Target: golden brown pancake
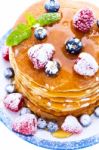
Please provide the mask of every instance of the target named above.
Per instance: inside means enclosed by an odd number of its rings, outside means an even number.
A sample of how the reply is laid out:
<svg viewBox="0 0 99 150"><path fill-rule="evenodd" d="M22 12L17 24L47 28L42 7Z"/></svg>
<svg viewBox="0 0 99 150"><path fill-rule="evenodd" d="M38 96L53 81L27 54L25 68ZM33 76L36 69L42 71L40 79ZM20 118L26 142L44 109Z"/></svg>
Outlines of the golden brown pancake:
<svg viewBox="0 0 99 150"><path fill-rule="evenodd" d="M39 115L44 117L48 119L54 119L58 120L59 118L63 118L67 115L71 114L75 116L78 116L86 112L90 114L99 103L98 101L99 97L98 91L99 85L99 81L96 80L99 76L99 71L92 77L81 76L74 72L73 67L74 63L78 56L74 56L66 53L64 43L72 37L77 37L82 41L83 47L83 52L87 52L93 56L96 60L99 65L99 30L95 23L93 27L92 27L90 31L86 33L82 33L73 27L72 22L73 17L78 10L86 7L92 9L97 19L99 18L98 8L95 6L85 2L79 2L72 0L59 0L61 6L60 11L62 14L62 19L58 22L50 26L46 26L48 33L47 38L42 41L38 41L34 36L34 34L28 39L24 41L20 44L11 48L10 53L10 61L13 68L14 68L16 85L17 89L24 94L27 98L26 105L33 111ZM44 70L39 70L35 69L27 54L29 48L36 44L41 43L50 43L54 45L55 49L54 59L58 60L61 65L61 69L57 77L48 77L44 72ZM32 13L35 18L37 18L45 12L44 6L45 0L42 0L41 2L34 4L23 13L17 21L15 25L19 24L21 22L25 22L25 12Z"/></svg>

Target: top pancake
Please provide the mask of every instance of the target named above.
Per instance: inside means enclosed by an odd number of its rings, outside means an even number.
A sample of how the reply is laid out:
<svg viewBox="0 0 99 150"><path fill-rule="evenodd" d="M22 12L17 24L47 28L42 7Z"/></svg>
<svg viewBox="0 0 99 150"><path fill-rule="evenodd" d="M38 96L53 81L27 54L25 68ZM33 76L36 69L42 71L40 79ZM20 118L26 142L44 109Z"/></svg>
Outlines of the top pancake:
<svg viewBox="0 0 99 150"><path fill-rule="evenodd" d="M47 38L42 41L38 41L34 36L34 34L28 39L24 41L20 44L18 46L14 46L13 49L14 54L17 66L24 76L26 76L31 79L32 82L39 86L52 91L55 92L79 91L81 91L86 89L90 89L94 84L98 84L98 81L97 83L95 78L99 76L99 70L96 75L92 77L84 77L79 75L75 73L73 69L74 63L78 56L73 56L69 54L66 52L64 43L72 37L76 37L80 39L81 39L83 46L82 52L87 52L91 54L96 60L99 65L99 30L97 26L95 24L93 27L90 31L85 34L84 32L84 34L76 30L72 25L72 20L75 13L80 9L85 8L89 8L93 9L93 11L97 19L99 18L98 8L88 3L84 2L79 2L79 3L72 0L59 0L61 6L60 9L61 14L62 12L62 17L61 21L51 26L45 26L46 30L47 28L48 34ZM40 70L34 69L33 65L29 59L28 56L27 52L30 47L34 45L41 43L50 43L54 45L55 49L55 53L53 57L53 58L58 60L60 62L61 66L61 70L58 75L59 76L53 77L48 77L44 72L44 70ZM36 16L36 18L41 15L45 12L44 6L45 0L42 0L41 2L34 4L22 14L18 20L17 19L16 25L20 23L21 22L25 22L25 13L28 12L32 13L35 18Z"/></svg>

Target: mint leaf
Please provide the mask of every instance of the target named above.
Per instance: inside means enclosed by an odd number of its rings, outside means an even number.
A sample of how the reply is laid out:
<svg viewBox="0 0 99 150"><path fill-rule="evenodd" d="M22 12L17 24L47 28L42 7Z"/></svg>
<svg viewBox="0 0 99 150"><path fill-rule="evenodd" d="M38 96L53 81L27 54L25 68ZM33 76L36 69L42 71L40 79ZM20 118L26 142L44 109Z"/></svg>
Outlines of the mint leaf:
<svg viewBox="0 0 99 150"><path fill-rule="evenodd" d="M30 27L25 24L19 24L10 34L7 38L6 41L6 45L9 46L13 46L17 45L23 41L23 40L27 39L31 36L32 32Z"/></svg>
<svg viewBox="0 0 99 150"><path fill-rule="evenodd" d="M37 20L30 14L28 13L25 15L28 26L33 27L33 25L37 24Z"/></svg>
<svg viewBox="0 0 99 150"><path fill-rule="evenodd" d="M22 24L22 23L17 26L10 34L7 38L6 41L6 45L9 46L13 46L17 45L23 41L23 40L27 39L31 36L32 32L31 28L33 27L34 28L39 24L40 26L44 26L49 25L55 23L61 19L61 13L46 13L42 14L42 15L37 18L39 19L35 19L31 14L27 14L26 17L27 24Z"/></svg>
<svg viewBox="0 0 99 150"><path fill-rule="evenodd" d="M42 15L38 17L37 22L42 26L50 25L54 23L55 23L61 19L61 13L46 13L42 14Z"/></svg>

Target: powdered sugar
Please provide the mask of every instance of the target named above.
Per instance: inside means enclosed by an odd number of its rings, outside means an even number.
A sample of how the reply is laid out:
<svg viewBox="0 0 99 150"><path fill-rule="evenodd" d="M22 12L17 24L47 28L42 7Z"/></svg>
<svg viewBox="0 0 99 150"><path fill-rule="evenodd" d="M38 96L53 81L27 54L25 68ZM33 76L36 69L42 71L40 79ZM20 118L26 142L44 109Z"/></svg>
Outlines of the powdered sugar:
<svg viewBox="0 0 99 150"><path fill-rule="evenodd" d="M74 134L76 133L77 134L81 133L83 128L82 127L78 121L76 117L70 115L68 116L67 116L64 122L61 127L63 130Z"/></svg>
<svg viewBox="0 0 99 150"><path fill-rule="evenodd" d="M44 43L46 44L41 44L35 45L28 50L28 55L30 59L34 65L34 68L38 69L43 68L45 68L43 67L47 64L48 60L50 60L53 56L55 49L53 45L48 43Z"/></svg>
<svg viewBox="0 0 99 150"><path fill-rule="evenodd" d="M87 53L84 52L82 53L78 56L78 60L77 58L75 65L74 63L74 70L79 74L85 76L91 76L95 75L95 74L98 70L98 65L95 59L94 58L94 57Z"/></svg>
<svg viewBox="0 0 99 150"><path fill-rule="evenodd" d="M18 93L13 93L8 95L7 95L3 102L6 108L14 112L16 112L22 107L23 103L23 98L22 94Z"/></svg>
<svg viewBox="0 0 99 150"><path fill-rule="evenodd" d="M45 67L45 73L50 76L52 75L56 75L59 71L60 69L60 65L57 61L53 60L54 61L48 61L48 62Z"/></svg>
<svg viewBox="0 0 99 150"><path fill-rule="evenodd" d="M31 114L24 114L24 115L17 117L13 123L12 128L14 131L25 135L34 135L36 133L37 129L37 117L36 119L35 115Z"/></svg>
<svg viewBox="0 0 99 150"><path fill-rule="evenodd" d="M86 32L93 26L95 19L93 12L93 11L88 8L85 8L80 10L74 15L73 22L74 27L83 32Z"/></svg>
<svg viewBox="0 0 99 150"><path fill-rule="evenodd" d="M92 121L90 116L87 114L83 114L80 118L80 123L85 127L89 126L90 125Z"/></svg>

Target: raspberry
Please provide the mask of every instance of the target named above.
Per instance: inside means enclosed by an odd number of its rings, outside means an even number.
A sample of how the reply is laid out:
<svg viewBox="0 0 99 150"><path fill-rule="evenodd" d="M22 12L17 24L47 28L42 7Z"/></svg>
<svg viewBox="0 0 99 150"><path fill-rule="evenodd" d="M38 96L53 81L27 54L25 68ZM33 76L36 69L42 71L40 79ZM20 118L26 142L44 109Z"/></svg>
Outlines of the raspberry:
<svg viewBox="0 0 99 150"><path fill-rule="evenodd" d="M48 61L49 60L53 57L54 51L55 50L54 46L48 43L44 44L41 44L35 45L28 50L28 55L34 66L34 68L39 69L40 69L44 68Z"/></svg>
<svg viewBox="0 0 99 150"><path fill-rule="evenodd" d="M2 49L2 55L4 60L9 61L9 48L6 46L5 45Z"/></svg>
<svg viewBox="0 0 99 150"><path fill-rule="evenodd" d="M67 116L64 122L61 127L63 130L69 132L73 134L77 134L81 133L83 128L82 127L78 121L76 117L70 115L68 116Z"/></svg>
<svg viewBox="0 0 99 150"><path fill-rule="evenodd" d="M36 119L35 115L31 114L25 114L21 116L18 116L13 123L12 128L13 131L20 133L24 135L34 135L36 133L37 129L37 117Z"/></svg>
<svg viewBox="0 0 99 150"><path fill-rule="evenodd" d="M80 55L79 55L77 60L76 61L74 65L74 68L75 72L79 74L80 75L87 76L91 76L95 75L95 74L98 70L98 65L96 61L93 56L92 57L89 53L83 52L84 53L80 53Z"/></svg>
<svg viewBox="0 0 99 150"><path fill-rule="evenodd" d="M3 102L6 108L11 111L16 112L17 112L22 108L24 99L22 95L23 94L17 93L14 93L7 95Z"/></svg>
<svg viewBox="0 0 99 150"><path fill-rule="evenodd" d="M89 31L92 26L93 26L95 19L94 15L92 11L93 10L87 9L89 8L85 8L80 10L74 15L73 22L73 24L75 28L76 28L80 31L85 32Z"/></svg>

